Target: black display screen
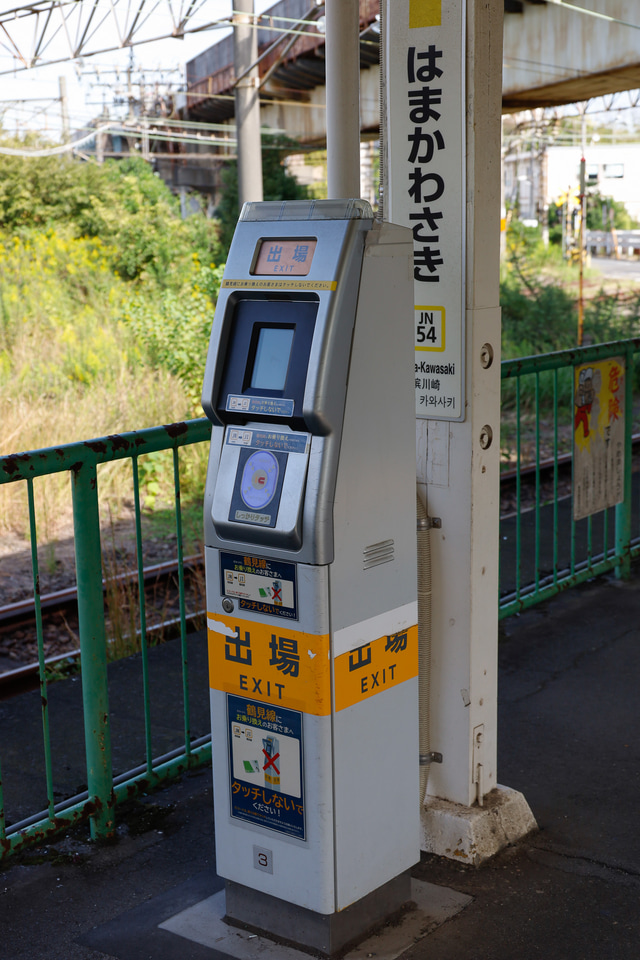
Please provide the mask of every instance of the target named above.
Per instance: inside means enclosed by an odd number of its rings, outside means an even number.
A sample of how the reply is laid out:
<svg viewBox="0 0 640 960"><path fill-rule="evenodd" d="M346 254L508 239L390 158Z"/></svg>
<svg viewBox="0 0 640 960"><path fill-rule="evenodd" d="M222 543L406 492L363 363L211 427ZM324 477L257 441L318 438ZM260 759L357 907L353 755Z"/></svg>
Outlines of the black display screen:
<svg viewBox="0 0 640 960"><path fill-rule="evenodd" d="M282 297L236 299L231 303L230 332L220 390L216 403L216 409L222 422L244 423L251 419L289 422L294 428L302 426L302 409L309 357L319 302L317 298L298 300L286 295Z"/></svg>
<svg viewBox="0 0 640 960"><path fill-rule="evenodd" d="M259 328L250 386L259 390L284 390L294 336L294 328L278 326L269 326Z"/></svg>

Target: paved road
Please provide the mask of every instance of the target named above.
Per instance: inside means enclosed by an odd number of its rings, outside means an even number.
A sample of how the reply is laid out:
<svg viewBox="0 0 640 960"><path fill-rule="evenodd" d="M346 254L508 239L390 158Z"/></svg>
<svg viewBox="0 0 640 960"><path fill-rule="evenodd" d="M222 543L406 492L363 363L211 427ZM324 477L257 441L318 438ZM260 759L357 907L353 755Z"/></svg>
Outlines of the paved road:
<svg viewBox="0 0 640 960"><path fill-rule="evenodd" d="M636 260L616 260L612 258L600 257L591 257L591 268L602 274L604 278L622 280L636 280L640 281L640 259Z"/></svg>

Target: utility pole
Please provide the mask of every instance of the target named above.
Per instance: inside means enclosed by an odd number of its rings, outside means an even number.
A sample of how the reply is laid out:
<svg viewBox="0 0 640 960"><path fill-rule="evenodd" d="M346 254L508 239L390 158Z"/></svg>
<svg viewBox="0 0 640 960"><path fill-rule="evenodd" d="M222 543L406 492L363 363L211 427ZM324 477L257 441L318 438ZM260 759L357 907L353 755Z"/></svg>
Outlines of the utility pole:
<svg viewBox="0 0 640 960"><path fill-rule="evenodd" d="M132 80L133 60L133 48L131 48L129 65L127 69L127 86L128 108L128 119L131 120L134 118L134 100Z"/></svg>
<svg viewBox="0 0 640 960"><path fill-rule="evenodd" d="M359 0L326 0L326 78L328 195L329 199L360 197L360 131L359 98L360 68L359 57L354 56L354 50L359 50Z"/></svg>
<svg viewBox="0 0 640 960"><path fill-rule="evenodd" d="M585 160L584 151L580 161L580 215L579 238L579 288L578 311L578 346L583 346L584 326L584 271L585 249L585 230L586 208L585 181Z"/></svg>
<svg viewBox="0 0 640 960"><path fill-rule="evenodd" d="M70 130L68 106L68 100L66 82L66 77L59 75L59 94L62 129L62 139L63 143L68 143L70 138Z"/></svg>
<svg viewBox="0 0 640 960"><path fill-rule="evenodd" d="M238 163L238 187L239 209L247 201L261 201L263 197L259 94L259 70L256 64L258 54L257 29L254 24L254 0L235 0L234 27L234 63L236 76L242 78L235 83L235 111Z"/></svg>
<svg viewBox="0 0 640 960"><path fill-rule="evenodd" d="M581 116L581 147L582 151L580 163L580 215L579 238L579 288L578 311L578 346L583 346L584 326L584 271L585 249L586 193L586 163L585 159L586 145L586 115L587 103L585 103Z"/></svg>
<svg viewBox="0 0 640 960"><path fill-rule="evenodd" d="M150 152L149 129L147 118L144 114L141 119L142 126L141 149L142 158L146 161L150 161Z"/></svg>

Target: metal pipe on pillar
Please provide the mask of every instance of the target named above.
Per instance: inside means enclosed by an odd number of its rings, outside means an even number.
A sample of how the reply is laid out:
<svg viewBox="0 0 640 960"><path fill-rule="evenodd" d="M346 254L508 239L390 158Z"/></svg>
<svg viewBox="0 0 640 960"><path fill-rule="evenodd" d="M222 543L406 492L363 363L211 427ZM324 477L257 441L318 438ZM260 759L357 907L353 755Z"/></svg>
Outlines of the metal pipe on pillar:
<svg viewBox="0 0 640 960"><path fill-rule="evenodd" d="M326 88L328 199L360 197L360 125L359 92L360 73L359 40L359 0L326 0L325 10L326 20Z"/></svg>
<svg viewBox="0 0 640 960"><path fill-rule="evenodd" d="M234 0L234 63L236 76L240 77L235 86L235 111L238 161L238 186L239 210L246 201L263 201L263 196L259 93L259 69L256 63L258 54L257 29L253 23L254 11L254 0Z"/></svg>

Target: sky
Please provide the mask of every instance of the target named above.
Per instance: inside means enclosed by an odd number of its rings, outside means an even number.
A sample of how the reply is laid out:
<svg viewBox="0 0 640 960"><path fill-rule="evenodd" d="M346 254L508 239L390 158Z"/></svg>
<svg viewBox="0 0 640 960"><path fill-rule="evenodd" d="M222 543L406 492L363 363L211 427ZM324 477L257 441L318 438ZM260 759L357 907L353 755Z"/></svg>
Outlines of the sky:
<svg viewBox="0 0 640 960"><path fill-rule="evenodd" d="M228 32L229 28L216 28L185 36L182 40L170 38L75 60L11 72L16 61L7 36L0 33L0 101L29 101L22 103L0 103L3 129L13 135L26 129L37 130L56 142L61 136L61 115L59 101L59 76L65 76L71 131L77 130L101 113L105 102L110 106L111 116L124 116L127 106L115 107L111 104L114 92L126 95L126 72L133 56L133 77L135 82L143 68L148 81L157 80L177 86L184 80L186 62L216 42ZM158 0L153 7L153 12L141 30L140 37L156 36L165 32L170 25L168 10L171 2L176 13L185 0ZM198 11L191 23L207 24L230 15L232 10L232 0L198 0ZM29 17L17 24L13 21L6 25L23 49L32 49L35 18ZM57 32L44 52L49 61L67 56L68 47L60 18ZM117 41L117 33L109 17L97 28L91 48L106 47ZM0 0L0 17L19 6L20 0ZM255 10L258 14L274 4L274 0L255 0ZM119 0L122 9L121 24L126 13L125 0ZM89 0L83 0L84 11L90 10ZM99 0L107 11L108 0Z"/></svg>
<svg viewBox="0 0 640 960"><path fill-rule="evenodd" d="M15 20L13 13L24 0L0 0L0 121L8 134L21 134L28 130L36 130L57 143L61 135L61 116L59 99L59 76L65 76L72 133L96 118L107 104L112 118L125 117L127 110L127 67L133 63L134 94L142 70L148 83L160 81L162 91L170 83L174 90L184 80L185 63L229 32L229 27L212 28L202 32L186 34L183 40L167 39L150 43L138 43L134 46L76 60L11 72L17 62L10 45L13 36L25 53L32 49L36 17ZM84 28L91 9L96 2L98 12L90 25L91 50L117 45L117 33L108 11L115 7L123 33L127 16L137 9L141 0L60 0L73 17L68 27L71 40ZM179 19L180 11L190 5L197 7L190 26L203 26L229 16L232 11L232 0L146 0L139 38L152 37L168 32L171 26L171 12ZM43 50L44 57L50 61L66 57L69 48L61 19L55 12L50 22L50 40ZM636 121L638 113L626 104L618 122ZM275 0L254 0L256 13L260 13L272 6ZM600 104L596 99L589 106L589 114L593 114ZM114 94L122 99L121 106L113 105ZM152 12L144 22L147 10ZM576 112L570 106L565 112ZM612 122L613 111L607 119ZM11 21L6 19L11 10Z"/></svg>

